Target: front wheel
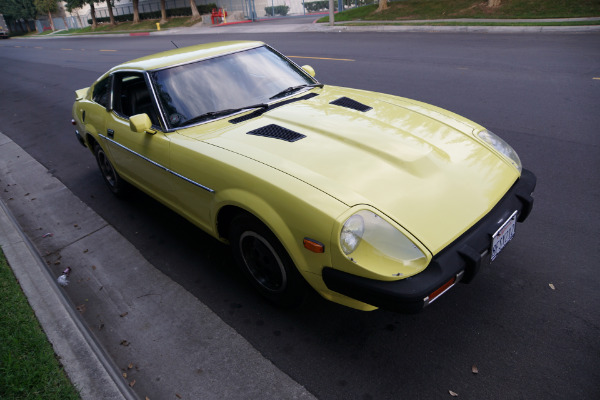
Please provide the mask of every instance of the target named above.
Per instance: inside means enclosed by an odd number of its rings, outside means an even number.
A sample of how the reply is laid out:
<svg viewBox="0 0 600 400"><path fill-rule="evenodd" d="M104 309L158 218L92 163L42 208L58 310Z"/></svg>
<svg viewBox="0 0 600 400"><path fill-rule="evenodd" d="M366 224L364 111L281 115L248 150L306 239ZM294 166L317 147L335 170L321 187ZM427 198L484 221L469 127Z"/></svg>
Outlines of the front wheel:
<svg viewBox="0 0 600 400"><path fill-rule="evenodd" d="M95 144L94 151L98 165L104 181L111 191L111 192L117 196L121 196L125 194L127 186L126 182L121 178L112 165L103 148L99 144Z"/></svg>
<svg viewBox="0 0 600 400"><path fill-rule="evenodd" d="M293 307L302 303L306 292L306 284L303 278L297 270L291 259L275 235L263 224L255 218L246 214L241 214L233 219L229 237L236 262L244 274L261 294L270 301L282 307Z"/></svg>

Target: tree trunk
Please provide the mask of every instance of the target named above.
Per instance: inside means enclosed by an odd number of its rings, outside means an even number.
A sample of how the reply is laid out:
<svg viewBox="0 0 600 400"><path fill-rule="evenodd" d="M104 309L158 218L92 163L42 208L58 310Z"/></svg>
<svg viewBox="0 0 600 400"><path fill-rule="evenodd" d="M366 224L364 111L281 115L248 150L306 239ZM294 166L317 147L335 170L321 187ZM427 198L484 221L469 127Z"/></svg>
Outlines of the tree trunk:
<svg viewBox="0 0 600 400"><path fill-rule="evenodd" d="M139 10L138 6L139 4L139 0L132 0L133 4L133 23L136 24L140 22Z"/></svg>
<svg viewBox="0 0 600 400"><path fill-rule="evenodd" d="M501 2L501 0L488 0L488 7L495 7L500 6Z"/></svg>
<svg viewBox="0 0 600 400"><path fill-rule="evenodd" d="M94 4L93 2L90 2L90 12L92 20L92 29L94 30L96 29L98 24L97 23Z"/></svg>
<svg viewBox="0 0 600 400"><path fill-rule="evenodd" d="M376 12L380 12L384 10L388 9L388 7L387 0L379 0L379 5L377 10L376 11Z"/></svg>
<svg viewBox="0 0 600 400"><path fill-rule="evenodd" d="M116 23L114 17L113 9L113 5L111 0L109 0L106 2L109 15L110 23L112 25L116 25Z"/></svg>
<svg viewBox="0 0 600 400"><path fill-rule="evenodd" d="M51 28L53 32L55 31L55 27L53 21L53 19L50 11L48 11L48 15Z"/></svg>
<svg viewBox="0 0 600 400"><path fill-rule="evenodd" d="M198 9L196 5L195 0L190 0L190 5L192 13L192 17L191 20L196 20L200 18L200 15Z"/></svg>
<svg viewBox="0 0 600 400"><path fill-rule="evenodd" d="M167 18L166 9L166 1L164 0L160 0L161 16L161 18L159 22L160 24L164 24L168 22Z"/></svg>

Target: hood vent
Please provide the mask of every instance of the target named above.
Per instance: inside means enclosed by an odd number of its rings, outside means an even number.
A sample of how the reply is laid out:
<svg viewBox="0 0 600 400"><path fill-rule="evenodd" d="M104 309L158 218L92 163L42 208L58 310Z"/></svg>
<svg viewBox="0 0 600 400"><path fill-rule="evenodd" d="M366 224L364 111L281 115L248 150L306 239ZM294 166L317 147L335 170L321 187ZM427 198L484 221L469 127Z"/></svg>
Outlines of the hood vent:
<svg viewBox="0 0 600 400"><path fill-rule="evenodd" d="M363 104L347 97L342 97L338 99L331 102L329 103L339 106L356 110L361 112L365 112L370 110L373 108L371 107Z"/></svg>
<svg viewBox="0 0 600 400"><path fill-rule="evenodd" d="M247 134L252 135L261 136L271 138L278 139L290 142L294 142L301 139L307 137L304 135L296 132L283 127L279 126L275 124L270 124L254 130L247 132Z"/></svg>

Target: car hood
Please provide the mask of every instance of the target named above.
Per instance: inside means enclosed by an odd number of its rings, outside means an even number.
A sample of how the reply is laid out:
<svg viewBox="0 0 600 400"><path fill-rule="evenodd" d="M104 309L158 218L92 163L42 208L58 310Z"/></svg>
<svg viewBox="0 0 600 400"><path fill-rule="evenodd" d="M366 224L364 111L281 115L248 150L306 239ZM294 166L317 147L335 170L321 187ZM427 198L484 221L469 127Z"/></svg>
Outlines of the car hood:
<svg viewBox="0 0 600 400"><path fill-rule="evenodd" d="M370 205L395 221L419 240L434 254L438 252L468 229L493 207L519 176L518 171L477 139L475 135L482 127L455 114L426 104L397 97L356 90L327 86L312 92L320 95L270 110L261 116L236 124L229 123L217 134L203 135L200 130L192 128L180 132L268 165L307 183L350 206ZM247 133L269 125L275 125L305 136L292 142L270 137L258 136ZM341 98L347 98L372 108L365 112L329 103ZM357 105L346 100L345 105Z"/></svg>

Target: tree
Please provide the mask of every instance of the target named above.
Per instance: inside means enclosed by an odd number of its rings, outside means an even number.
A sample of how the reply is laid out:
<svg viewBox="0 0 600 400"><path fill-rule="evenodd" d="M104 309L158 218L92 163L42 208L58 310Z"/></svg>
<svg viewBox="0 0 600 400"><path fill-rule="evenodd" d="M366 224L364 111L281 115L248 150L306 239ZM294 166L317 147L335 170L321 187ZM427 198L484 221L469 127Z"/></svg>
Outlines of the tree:
<svg viewBox="0 0 600 400"><path fill-rule="evenodd" d="M110 24L112 25L116 25L116 24L113 11L114 3L115 0L107 0L106 2L109 15Z"/></svg>
<svg viewBox="0 0 600 400"><path fill-rule="evenodd" d="M58 9L56 0L34 0L35 8L41 13L45 14L47 13L51 27L52 31L55 31L55 27L53 22L52 13Z"/></svg>
<svg viewBox="0 0 600 400"><path fill-rule="evenodd" d="M77 8L82 8L86 4L90 4L90 13L92 21L92 29L95 29L97 26L97 22L94 3L98 2L100 0L64 0L66 3L66 9L70 12Z"/></svg>
<svg viewBox="0 0 600 400"><path fill-rule="evenodd" d="M200 18L200 15L198 9L196 5L195 0L190 0L190 5L192 13L192 17L191 20L196 20Z"/></svg>
<svg viewBox="0 0 600 400"><path fill-rule="evenodd" d="M139 9L139 0L132 0L133 8L133 23L136 24L140 22Z"/></svg>
<svg viewBox="0 0 600 400"><path fill-rule="evenodd" d="M167 18L166 9L166 1L164 0L160 0L161 18L159 22L160 24L164 24L168 22Z"/></svg>
<svg viewBox="0 0 600 400"><path fill-rule="evenodd" d="M379 0L379 5L377 10L376 11L376 12L380 12L384 10L388 9L388 7L387 0ZM491 1L493 0L489 0Z"/></svg>
<svg viewBox="0 0 600 400"><path fill-rule="evenodd" d="M7 20L7 23L11 23L8 21L15 23L22 19L28 21L36 18L37 14L37 11L33 0L0 0L0 10L2 10L2 13ZM30 30L29 23L25 23L28 33Z"/></svg>

